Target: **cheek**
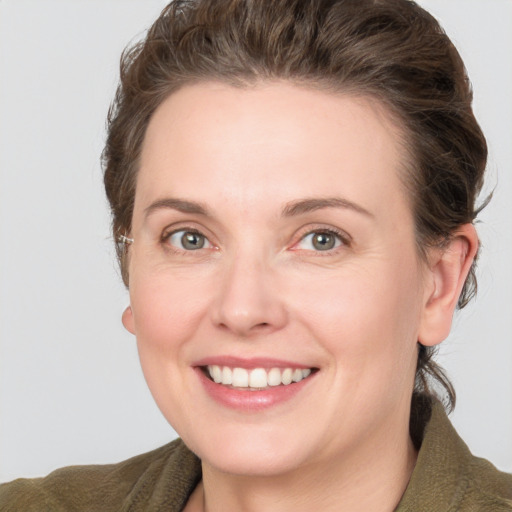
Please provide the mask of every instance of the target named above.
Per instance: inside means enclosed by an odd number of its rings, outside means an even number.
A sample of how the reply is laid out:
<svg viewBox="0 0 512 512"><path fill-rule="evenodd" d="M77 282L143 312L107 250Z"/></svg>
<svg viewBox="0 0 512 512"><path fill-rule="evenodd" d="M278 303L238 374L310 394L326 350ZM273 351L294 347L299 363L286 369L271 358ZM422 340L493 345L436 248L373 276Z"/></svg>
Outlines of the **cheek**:
<svg viewBox="0 0 512 512"><path fill-rule="evenodd" d="M204 284L197 280L182 278L178 275L166 273L156 273L135 276L131 283L130 292L136 335L141 355L147 350L163 354L177 349L188 339L192 336L207 308L207 293L204 293Z"/></svg>
<svg viewBox="0 0 512 512"><path fill-rule="evenodd" d="M187 410L191 407L187 397L189 373L189 365L191 358L189 341L194 338L208 308L205 299L206 294L197 292L201 290L200 283L187 279L181 279L172 273L134 274L130 284L130 292L139 357L144 376L155 401L165 417L177 432L187 431Z"/></svg>
<svg viewBox="0 0 512 512"><path fill-rule="evenodd" d="M421 303L418 291L419 275L415 267L410 264L403 266L400 262L385 264L380 260L362 265L348 265L338 273L303 281L299 291L290 294L300 297L300 301L295 300L295 310L315 337L334 358L337 364L344 367L344 373L360 376L361 366L372 367L372 371L393 372L399 367L403 370L404 364L409 366L415 352Z"/></svg>

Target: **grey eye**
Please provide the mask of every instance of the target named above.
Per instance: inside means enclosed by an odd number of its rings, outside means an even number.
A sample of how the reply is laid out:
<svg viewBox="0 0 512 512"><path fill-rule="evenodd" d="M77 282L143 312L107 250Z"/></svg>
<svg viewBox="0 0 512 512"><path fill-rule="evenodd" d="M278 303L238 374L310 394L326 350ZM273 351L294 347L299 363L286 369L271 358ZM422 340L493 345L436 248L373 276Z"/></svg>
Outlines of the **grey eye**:
<svg viewBox="0 0 512 512"><path fill-rule="evenodd" d="M308 234L299 242L298 247L301 249L319 251L327 251L339 247L342 243L340 237L336 234L332 232L325 232L313 232Z"/></svg>
<svg viewBox="0 0 512 512"><path fill-rule="evenodd" d="M181 230L173 233L169 236L169 243L174 246L180 249L188 251L192 251L211 247L211 244L205 236L198 232L192 231Z"/></svg>
<svg viewBox="0 0 512 512"><path fill-rule="evenodd" d="M313 235L312 242L314 247L318 250L328 250L334 248L336 241L335 236L325 233L318 233Z"/></svg>

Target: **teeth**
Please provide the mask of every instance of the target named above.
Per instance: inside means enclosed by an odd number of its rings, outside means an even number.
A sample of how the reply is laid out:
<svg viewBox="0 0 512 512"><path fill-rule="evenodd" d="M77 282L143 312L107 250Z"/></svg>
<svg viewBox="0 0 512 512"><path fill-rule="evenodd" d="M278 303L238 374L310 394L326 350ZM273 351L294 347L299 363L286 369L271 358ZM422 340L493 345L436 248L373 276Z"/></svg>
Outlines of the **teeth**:
<svg viewBox="0 0 512 512"><path fill-rule="evenodd" d="M254 369L250 372L249 379L249 386L253 388L263 388L267 386L267 373L263 368Z"/></svg>
<svg viewBox="0 0 512 512"><path fill-rule="evenodd" d="M292 369L288 368L286 368L282 373L282 378L281 376L282 384L287 385L289 385L292 381L292 377L293 373Z"/></svg>
<svg viewBox="0 0 512 512"><path fill-rule="evenodd" d="M234 368L232 372L232 385L235 387L248 387L249 383L249 374L247 370L242 368Z"/></svg>
<svg viewBox="0 0 512 512"><path fill-rule="evenodd" d="M222 372L219 366L212 366L211 375L211 376L214 381L214 382L218 383L222 382Z"/></svg>
<svg viewBox="0 0 512 512"><path fill-rule="evenodd" d="M267 381L269 386L277 386L281 384L281 373L280 369L276 368L272 368L268 373L267 377Z"/></svg>
<svg viewBox="0 0 512 512"><path fill-rule="evenodd" d="M211 365L206 368L210 376L214 382L225 385L240 388L260 389L272 386L287 385L298 382L308 377L311 373L311 369L273 368L267 370L263 368L257 368L250 370L238 367L232 368L226 366Z"/></svg>
<svg viewBox="0 0 512 512"><path fill-rule="evenodd" d="M221 382L227 385L233 384L232 383L232 372L231 368L227 367L223 367L222 371Z"/></svg>
<svg viewBox="0 0 512 512"><path fill-rule="evenodd" d="M298 382L303 379L302 371L301 369L297 369L293 371L292 377L292 381L294 382Z"/></svg>

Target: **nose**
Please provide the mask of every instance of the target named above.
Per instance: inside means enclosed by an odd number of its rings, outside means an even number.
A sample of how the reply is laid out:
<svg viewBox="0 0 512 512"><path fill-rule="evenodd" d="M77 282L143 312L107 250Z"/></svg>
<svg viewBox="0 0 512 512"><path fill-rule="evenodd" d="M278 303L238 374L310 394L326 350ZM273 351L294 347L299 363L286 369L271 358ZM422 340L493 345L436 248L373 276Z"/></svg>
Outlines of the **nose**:
<svg viewBox="0 0 512 512"><path fill-rule="evenodd" d="M234 259L224 271L218 293L211 310L212 320L216 326L229 331L239 337L249 337L259 334L275 332L283 327L287 321L287 312L279 292L279 287L274 275L264 263L253 258L244 258L240 257Z"/></svg>

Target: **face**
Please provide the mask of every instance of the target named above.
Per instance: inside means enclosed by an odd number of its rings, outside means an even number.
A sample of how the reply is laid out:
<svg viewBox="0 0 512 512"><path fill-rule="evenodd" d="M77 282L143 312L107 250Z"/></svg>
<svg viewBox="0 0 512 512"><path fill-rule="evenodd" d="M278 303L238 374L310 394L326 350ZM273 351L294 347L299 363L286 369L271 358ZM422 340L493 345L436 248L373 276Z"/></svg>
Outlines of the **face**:
<svg viewBox="0 0 512 512"><path fill-rule="evenodd" d="M399 175L405 160L398 131L384 109L372 100L300 88L286 83L270 83L243 90L216 83L188 86L168 98L156 112L149 125L143 147L136 192L129 266L131 309L123 316L126 327L136 335L142 368L151 391L162 412L185 442L211 467L236 474L276 474L315 464L326 464L380 449L399 433L406 435L417 353L417 342L425 301L423 265L417 255L411 209Z"/></svg>

